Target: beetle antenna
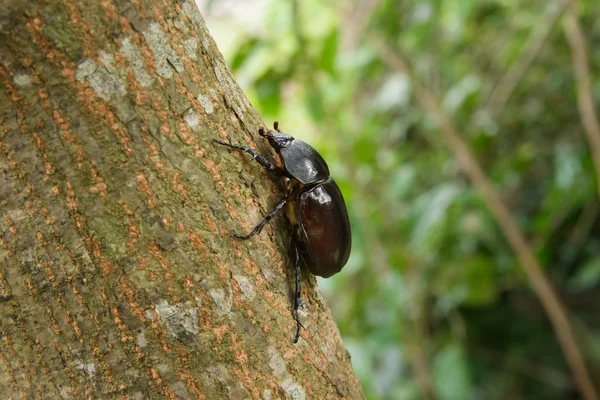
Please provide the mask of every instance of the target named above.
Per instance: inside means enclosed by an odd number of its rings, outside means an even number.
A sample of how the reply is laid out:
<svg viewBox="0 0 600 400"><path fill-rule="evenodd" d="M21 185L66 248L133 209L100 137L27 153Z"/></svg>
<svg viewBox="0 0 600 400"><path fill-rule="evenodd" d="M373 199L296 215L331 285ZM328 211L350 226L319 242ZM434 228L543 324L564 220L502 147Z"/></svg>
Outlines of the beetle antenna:
<svg viewBox="0 0 600 400"><path fill-rule="evenodd" d="M275 130L278 132L280 132L279 129L279 123L278 121L274 121L273 125Z"/></svg>
<svg viewBox="0 0 600 400"><path fill-rule="evenodd" d="M258 131L259 135L263 137L265 137L266 136L265 129L264 127L260 127Z"/></svg>

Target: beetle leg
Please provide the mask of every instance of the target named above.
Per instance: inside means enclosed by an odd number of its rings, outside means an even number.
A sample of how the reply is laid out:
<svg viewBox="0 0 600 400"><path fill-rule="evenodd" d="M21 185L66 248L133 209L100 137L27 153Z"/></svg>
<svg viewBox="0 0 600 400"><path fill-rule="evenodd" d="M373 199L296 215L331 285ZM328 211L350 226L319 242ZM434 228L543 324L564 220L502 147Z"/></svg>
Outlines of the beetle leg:
<svg viewBox="0 0 600 400"><path fill-rule="evenodd" d="M287 202L288 200L288 196L281 201L277 205L274 210L267 214L263 220L247 235L243 235L239 234L234 231L233 230L232 235L240 239L245 240L249 239L260 232L267 223L278 214Z"/></svg>
<svg viewBox="0 0 600 400"><path fill-rule="evenodd" d="M249 154L261 165L271 171L279 170L279 168L277 167L263 156L257 152L247 147L233 145L217 139L213 139L213 141L219 144L238 150L245 152Z"/></svg>
<svg viewBox="0 0 600 400"><path fill-rule="evenodd" d="M296 343L298 342L300 335L301 323L299 317L299 308L301 305L301 280L302 278L300 266L300 258L297 246L294 242L294 244L296 255L296 260L295 264L296 272L296 288L295 295L294 308L295 318L297 325L295 336L293 342Z"/></svg>

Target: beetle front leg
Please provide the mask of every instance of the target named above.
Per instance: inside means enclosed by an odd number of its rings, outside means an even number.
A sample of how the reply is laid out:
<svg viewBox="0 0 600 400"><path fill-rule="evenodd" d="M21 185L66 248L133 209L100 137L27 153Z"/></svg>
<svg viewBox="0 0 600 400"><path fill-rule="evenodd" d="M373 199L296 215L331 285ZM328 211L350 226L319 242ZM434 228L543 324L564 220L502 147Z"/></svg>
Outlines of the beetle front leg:
<svg viewBox="0 0 600 400"><path fill-rule="evenodd" d="M245 152L249 154L261 165L269 170L274 171L281 170L263 156L254 150L250 149L249 147L239 146L233 145L218 139L213 139L213 141L219 144L238 150Z"/></svg>
<svg viewBox="0 0 600 400"><path fill-rule="evenodd" d="M274 210L267 214L263 220L247 235L243 235L239 234L234 231L233 230L232 235L240 239L245 240L249 239L260 232L267 223L278 214L288 201L288 196L281 201L277 205Z"/></svg>

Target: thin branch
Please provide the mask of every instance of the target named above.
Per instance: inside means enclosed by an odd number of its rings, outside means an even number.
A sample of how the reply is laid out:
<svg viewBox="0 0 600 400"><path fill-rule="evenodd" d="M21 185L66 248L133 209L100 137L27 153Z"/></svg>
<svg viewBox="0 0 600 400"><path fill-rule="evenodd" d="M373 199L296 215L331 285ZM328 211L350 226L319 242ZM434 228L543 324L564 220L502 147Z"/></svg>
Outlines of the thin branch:
<svg viewBox="0 0 600 400"><path fill-rule="evenodd" d="M587 48L588 48L587 42L582 31L576 9L576 3L574 2L568 9L564 19L564 27L566 35L569 41L572 53L572 59L576 82L577 89L578 109L590 147L596 171L597 187L599 198L600 196L600 125L595 110L595 106L592 91L592 81L590 73Z"/></svg>
<svg viewBox="0 0 600 400"><path fill-rule="evenodd" d="M564 307L543 271L515 220L497 193L465 141L461 137L449 117L428 89L424 87L418 82L409 66L402 57L387 46L383 41L373 38L372 43L374 48L382 60L391 68L405 74L410 78L414 95L421 105L439 125L441 133L455 154L461 166L464 171L481 194L487 206L491 211L510 245L543 307L552 325L572 374L582 397L587 400L597 400L598 396L574 332Z"/></svg>
<svg viewBox="0 0 600 400"><path fill-rule="evenodd" d="M560 17L570 0L558 0L548 6L544 16L540 22L536 24L518 58L509 68L495 87L490 96L486 108L492 118L496 117L502 112L512 93L527 71L545 44L551 32L553 27Z"/></svg>

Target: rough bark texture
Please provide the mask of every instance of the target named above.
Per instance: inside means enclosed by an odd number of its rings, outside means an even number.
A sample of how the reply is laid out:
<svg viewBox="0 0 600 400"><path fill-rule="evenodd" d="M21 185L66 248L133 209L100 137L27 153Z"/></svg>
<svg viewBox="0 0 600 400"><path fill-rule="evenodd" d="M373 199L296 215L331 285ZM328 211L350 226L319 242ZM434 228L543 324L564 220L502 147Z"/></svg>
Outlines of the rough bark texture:
<svg viewBox="0 0 600 400"><path fill-rule="evenodd" d="M232 77L192 1L37 1L7 0L0 7L0 391L2 398L196 398L201 399L364 398L334 323L311 277L304 277L305 325L299 344L292 344L294 330L290 294L293 271L286 255L285 237L271 227L251 241L240 242L228 235L231 229L247 232L282 195L280 184L247 158L213 146L212 137L253 144L261 122Z"/></svg>

